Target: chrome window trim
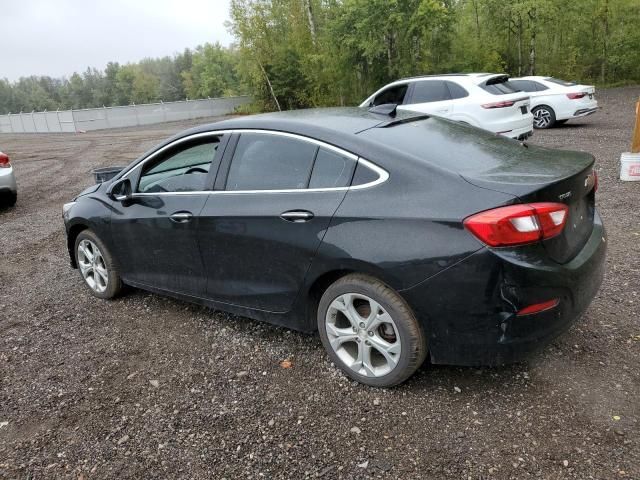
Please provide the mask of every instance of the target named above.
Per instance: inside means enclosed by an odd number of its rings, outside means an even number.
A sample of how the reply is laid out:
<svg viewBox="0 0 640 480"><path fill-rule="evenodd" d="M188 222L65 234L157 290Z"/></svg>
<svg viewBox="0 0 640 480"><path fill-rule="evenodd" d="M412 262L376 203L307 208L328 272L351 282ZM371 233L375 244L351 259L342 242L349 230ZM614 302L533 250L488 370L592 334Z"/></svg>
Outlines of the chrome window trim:
<svg viewBox="0 0 640 480"><path fill-rule="evenodd" d="M142 166L164 151L183 142L203 137L237 133L252 133L278 135L305 141L333 151L356 162L356 167L360 163L377 174L378 178L374 181L359 185L344 187L337 187L294 189L266 190L214 190L179 192L133 193L132 197L160 196L169 195L201 195L206 194L227 195L266 194L279 194L309 192L318 192L360 190L374 187L388 180L389 174L386 170L367 160L342 149L318 140L298 134L271 130L251 129L231 129L199 133L178 139L156 151L128 170L120 178L125 178L137 168Z"/></svg>

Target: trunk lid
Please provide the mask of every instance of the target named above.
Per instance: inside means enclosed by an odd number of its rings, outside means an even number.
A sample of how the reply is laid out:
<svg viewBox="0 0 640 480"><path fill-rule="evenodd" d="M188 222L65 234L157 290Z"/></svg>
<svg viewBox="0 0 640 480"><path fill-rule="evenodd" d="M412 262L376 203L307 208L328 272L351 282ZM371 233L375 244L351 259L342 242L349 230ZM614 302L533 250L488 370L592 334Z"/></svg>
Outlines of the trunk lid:
<svg viewBox="0 0 640 480"><path fill-rule="evenodd" d="M521 154L515 158L495 155L493 165L486 169L463 173L464 179L477 186L514 195L523 203L544 202L564 203L569 209L568 218L564 229L560 235L544 241L543 244L550 258L559 263L566 263L575 257L586 243L592 233L595 210L595 177L593 171L594 157L586 153L554 150L531 146L523 146Z"/></svg>

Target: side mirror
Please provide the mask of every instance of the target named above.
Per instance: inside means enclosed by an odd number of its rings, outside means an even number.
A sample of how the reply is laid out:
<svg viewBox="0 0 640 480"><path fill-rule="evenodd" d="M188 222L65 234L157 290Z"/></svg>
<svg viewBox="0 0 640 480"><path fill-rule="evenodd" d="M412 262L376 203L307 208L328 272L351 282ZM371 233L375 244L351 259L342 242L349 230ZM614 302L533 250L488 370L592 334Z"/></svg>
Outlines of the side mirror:
<svg viewBox="0 0 640 480"><path fill-rule="evenodd" d="M131 181L127 178L123 178L111 184L108 188L106 193L109 198L115 201L122 202L120 203L129 201L132 197L132 190Z"/></svg>

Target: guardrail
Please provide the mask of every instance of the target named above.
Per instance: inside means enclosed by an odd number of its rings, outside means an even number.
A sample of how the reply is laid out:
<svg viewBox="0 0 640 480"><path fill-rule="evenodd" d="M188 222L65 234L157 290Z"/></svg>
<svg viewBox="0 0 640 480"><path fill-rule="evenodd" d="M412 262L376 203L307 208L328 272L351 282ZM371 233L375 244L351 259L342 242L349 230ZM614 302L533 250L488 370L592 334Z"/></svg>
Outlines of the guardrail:
<svg viewBox="0 0 640 480"><path fill-rule="evenodd" d="M251 96L238 96L236 97L210 98L205 99L122 106L37 112L0 115L0 133L56 133L84 131L137 126L223 115L232 113L240 106L251 102Z"/></svg>

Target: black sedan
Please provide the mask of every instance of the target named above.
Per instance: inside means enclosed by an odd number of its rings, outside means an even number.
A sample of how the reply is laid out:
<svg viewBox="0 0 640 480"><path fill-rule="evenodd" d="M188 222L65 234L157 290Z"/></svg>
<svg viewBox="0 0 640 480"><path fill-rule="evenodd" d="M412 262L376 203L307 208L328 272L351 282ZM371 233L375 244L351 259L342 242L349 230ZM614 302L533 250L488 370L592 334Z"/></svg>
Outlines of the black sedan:
<svg viewBox="0 0 640 480"><path fill-rule="evenodd" d="M286 112L233 119L185 131L152 149L107 182L90 187L63 208L72 267L77 267L90 291L99 298L111 299L127 285L307 332L318 331L332 361L349 376L367 385L390 386L408 379L429 355L431 362L461 365L501 364L515 361L547 344L585 311L601 284L605 254L605 231L594 204L597 182L592 155L536 147L453 122L414 113L343 108Z"/></svg>

